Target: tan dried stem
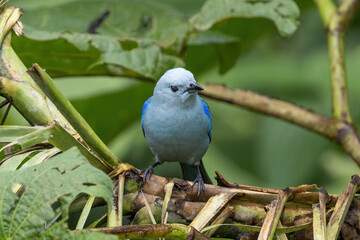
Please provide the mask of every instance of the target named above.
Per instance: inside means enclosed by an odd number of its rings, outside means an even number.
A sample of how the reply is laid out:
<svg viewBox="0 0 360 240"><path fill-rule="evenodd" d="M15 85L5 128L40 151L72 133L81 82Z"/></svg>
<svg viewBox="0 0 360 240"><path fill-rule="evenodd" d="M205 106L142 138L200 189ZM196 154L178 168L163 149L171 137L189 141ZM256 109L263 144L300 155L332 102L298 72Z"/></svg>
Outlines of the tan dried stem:
<svg viewBox="0 0 360 240"><path fill-rule="evenodd" d="M192 227L187 226L180 224L155 224L151 225L132 225L119 227L109 228L104 228L88 229L91 231L101 232L114 235L117 235L119 239L124 239L128 238L135 239L156 239L160 238L183 239L189 239L208 240L211 239L202 234Z"/></svg>
<svg viewBox="0 0 360 240"><path fill-rule="evenodd" d="M331 214L334 206L336 215L341 217L332 224L336 228L335 232L338 232L345 217L350 224L353 218L355 223L350 226L350 230L341 229L343 234L347 234L352 231L356 231L360 214L357 196L353 201L354 194L359 188L359 176L355 174L346 193L340 197L329 195L322 188L319 192L316 185L302 185L298 187L289 187L282 190L261 188L254 190L249 186L243 189L223 179L230 186L234 186L234 188L206 185L206 190L198 199L196 189L192 189L192 183L181 179L169 179L154 175L144 184L136 170L130 170L125 173L127 189L134 189L124 195L124 202L125 214L135 214L142 220L137 222L142 224L151 222L146 211L141 212L147 202L155 210L156 218L160 219L161 211L166 193L166 186L171 180L174 184L172 196L168 203L169 223L176 222L189 222L199 217L204 210L205 205L212 205L211 201L212 197L231 194L236 194L224 206L227 210L225 214L221 204L215 203L213 210L209 209L212 215L205 218L209 220L215 218L214 222L208 222L212 225L203 229L204 233L208 230L217 228L217 234L233 232L252 232L253 236L257 237L258 232L263 231L259 236L263 239L271 239L274 234L282 236L286 233L296 232L297 239L310 239L305 231L312 231L312 206L316 206L318 214L315 220L319 223L318 232L323 232L326 226L326 213ZM268 204L274 204L267 213L265 209ZM344 201L344 207L335 207L343 205L340 201L341 197ZM135 184L140 188L129 187ZM353 199L352 208L348 208ZM217 225L227 220L226 224ZM202 222L200 229L205 226ZM144 221L144 215L148 220ZM211 232L207 232L208 237ZM264 230L260 229L262 225ZM314 190L317 192L309 192ZM279 225L280 220L282 225Z"/></svg>

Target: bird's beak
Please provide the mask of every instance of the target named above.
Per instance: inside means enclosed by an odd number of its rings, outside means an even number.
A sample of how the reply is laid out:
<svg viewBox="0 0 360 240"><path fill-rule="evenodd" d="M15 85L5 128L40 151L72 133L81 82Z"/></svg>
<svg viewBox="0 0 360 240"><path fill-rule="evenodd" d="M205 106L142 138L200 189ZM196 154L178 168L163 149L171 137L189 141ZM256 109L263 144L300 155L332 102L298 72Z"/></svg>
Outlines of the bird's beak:
<svg viewBox="0 0 360 240"><path fill-rule="evenodd" d="M204 90L198 83L190 83L189 87L186 89L186 91L191 92L196 92Z"/></svg>

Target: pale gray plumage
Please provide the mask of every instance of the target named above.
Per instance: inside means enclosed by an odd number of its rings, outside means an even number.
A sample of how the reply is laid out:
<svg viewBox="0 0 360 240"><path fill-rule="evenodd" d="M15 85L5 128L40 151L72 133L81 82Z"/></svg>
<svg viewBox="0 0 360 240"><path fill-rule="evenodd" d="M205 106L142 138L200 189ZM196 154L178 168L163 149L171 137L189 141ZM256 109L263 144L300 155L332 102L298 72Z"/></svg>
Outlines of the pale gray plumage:
<svg viewBox="0 0 360 240"><path fill-rule="evenodd" d="M198 195L204 185L199 169L201 160L208 148L211 138L211 118L209 110L204 100L196 93L204 89L197 84L192 73L183 68L176 68L167 71L159 80L154 90L153 96L147 100L143 107L142 120L142 126L143 132L149 147L155 157L156 163L144 171L144 181L147 175L151 175L154 167L166 161L170 162L174 161L196 166L198 169L198 175L193 183L198 183Z"/></svg>

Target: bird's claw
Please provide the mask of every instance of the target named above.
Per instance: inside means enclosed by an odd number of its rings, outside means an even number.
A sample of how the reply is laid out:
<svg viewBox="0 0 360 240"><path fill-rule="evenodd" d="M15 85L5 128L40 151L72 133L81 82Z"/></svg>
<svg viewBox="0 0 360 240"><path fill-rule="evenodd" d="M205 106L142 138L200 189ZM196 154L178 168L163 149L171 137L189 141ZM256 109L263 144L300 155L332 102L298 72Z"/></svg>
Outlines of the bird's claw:
<svg viewBox="0 0 360 240"><path fill-rule="evenodd" d="M146 178L149 177L149 179L154 172L154 168L151 166L149 166L149 167L140 171L140 175L143 174L144 174L143 177L143 182L146 182Z"/></svg>
<svg viewBox="0 0 360 240"><path fill-rule="evenodd" d="M198 198L199 197L201 193L201 191L205 191L205 187L204 182L201 175L199 173L194 181L192 186L195 186L197 182L198 186L197 193Z"/></svg>

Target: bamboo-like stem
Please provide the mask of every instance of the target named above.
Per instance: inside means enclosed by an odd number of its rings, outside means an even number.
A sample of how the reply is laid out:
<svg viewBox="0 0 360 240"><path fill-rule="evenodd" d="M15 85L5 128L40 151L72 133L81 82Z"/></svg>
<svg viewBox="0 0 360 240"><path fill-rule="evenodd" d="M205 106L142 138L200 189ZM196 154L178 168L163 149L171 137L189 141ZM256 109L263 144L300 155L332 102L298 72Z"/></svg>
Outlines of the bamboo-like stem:
<svg viewBox="0 0 360 240"><path fill-rule="evenodd" d="M211 197L222 193L226 194L231 193L236 195L228 202L227 206L231 207L234 211L230 214L227 223L232 222L234 223L232 230L220 227L219 233L233 231L237 226L239 232L244 232L253 231L260 232L260 227L267 215L264 208L271 202L275 200L278 204L278 211L272 211L275 213L270 216L272 224L268 229L277 234L294 232L306 228L311 229L312 221L312 205L320 203L320 208L325 218L325 209L328 211L338 204L338 197L329 195L323 190L319 192L308 192L314 189L314 185L302 185L298 187L290 187L283 190L275 189L271 191L264 188L265 192L259 192L252 190L206 185L206 192L200 195L200 199L196 198L196 189L191 190L191 182L178 179L168 179L154 175L144 184L141 177L135 171L128 171L126 174L126 184L125 189L134 189L130 192L127 192L124 197L124 209L125 214L133 214L136 212L142 220L138 223L144 224L151 223L146 210L141 212L145 205L149 204L152 209L159 208L154 211L155 219L160 219L161 211L161 207L164 203L165 187L170 181L174 181L175 187L171 198L168 204L169 218L169 223L174 223L185 220L189 222L195 218L204 207ZM358 196L356 200L348 212L342 208L341 212L342 216L346 211L348 217L356 220L359 215L357 202ZM141 190L131 187L136 182ZM283 226L276 226L276 221L281 221ZM278 197L281 192L286 196L284 197ZM352 182L360 177L355 175ZM204 229L204 232L210 229L216 226ZM272 233L265 236L267 239ZM353 228L359 229L354 224ZM298 239L309 239L307 237ZM347 201L347 206L351 202ZM320 221L326 221L324 218Z"/></svg>
<svg viewBox="0 0 360 240"><path fill-rule="evenodd" d="M38 64L34 64L32 69L27 70L46 95L65 117L80 135L92 150L94 150L98 155L101 158L114 169L118 166L119 160L110 150L96 134L89 125L86 121L66 98L61 92L50 77Z"/></svg>
<svg viewBox="0 0 360 240"><path fill-rule="evenodd" d="M212 84L204 84L205 91L201 95L242 107L252 111L272 116L305 128L333 140L342 145L345 150L360 167L360 141L356 131L352 125L340 120L331 118L317 114L314 112L300 107L285 101L274 99L251 92L238 89L231 90L222 85Z"/></svg>
<svg viewBox="0 0 360 240"><path fill-rule="evenodd" d="M328 195L328 194L324 188L320 188L319 193L319 203L315 204L312 205L313 211L313 232L314 240L325 240L327 239L326 220L326 203Z"/></svg>
<svg viewBox="0 0 360 240"><path fill-rule="evenodd" d="M102 228L90 229L90 231L102 232L109 234L117 235L119 239L124 239L128 238L135 239L156 239L160 238L181 239L189 239L208 240L210 239L193 228L185 225L179 224L154 224L152 225L133 225L120 227L108 228Z"/></svg>
<svg viewBox="0 0 360 240"><path fill-rule="evenodd" d="M323 230L323 227L321 219L321 212L319 203L317 204L313 204L313 236L314 240L326 240L326 236L322 230Z"/></svg>
<svg viewBox="0 0 360 240"><path fill-rule="evenodd" d="M122 174L118 176L118 195L117 212L117 218L118 226L122 226L123 222L122 223L123 215L123 200L124 192L125 176Z"/></svg>
<svg viewBox="0 0 360 240"><path fill-rule="evenodd" d="M354 197L356 193L359 189L360 182L360 178L359 175L354 175L346 190L342 192L335 206L334 211L329 221L327 228L327 239L337 239L340 233L342 225L344 221L349 209Z"/></svg>
<svg viewBox="0 0 360 240"><path fill-rule="evenodd" d="M11 30L17 23L22 12L19 8L7 7L0 16L0 38L0 76L0 95L8 99L11 99L12 104L29 123L33 125L46 125L50 124L55 120L59 122L63 127L73 134L75 132L68 122L60 113L49 99L45 95L29 75L25 66L11 47Z"/></svg>
<svg viewBox="0 0 360 240"><path fill-rule="evenodd" d="M207 201L205 205L197 215L194 219L189 226L191 226L200 231L205 227L205 226L219 211L221 209L229 202L236 193L233 193L229 194L220 194L213 196Z"/></svg>
<svg viewBox="0 0 360 240"><path fill-rule="evenodd" d="M274 234L281 215L284 208L287 200L291 193L283 191L281 192L280 192L278 197L277 200L275 200L271 202L269 210L265 219L258 238L260 240L268 240L273 239Z"/></svg>
<svg viewBox="0 0 360 240"><path fill-rule="evenodd" d="M218 225L218 226L213 228L209 230L204 233L206 236L211 237L216 231L219 228L220 224L224 223L226 219L228 219L234 212L234 207L229 205L227 205L224 209L211 224L212 225Z"/></svg>
<svg viewBox="0 0 360 240"><path fill-rule="evenodd" d="M174 182L170 182L166 184L165 188L165 192L164 203L162 208L161 221L162 224L166 224L166 216L168 204L173 190L174 184Z"/></svg>

